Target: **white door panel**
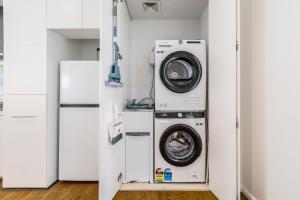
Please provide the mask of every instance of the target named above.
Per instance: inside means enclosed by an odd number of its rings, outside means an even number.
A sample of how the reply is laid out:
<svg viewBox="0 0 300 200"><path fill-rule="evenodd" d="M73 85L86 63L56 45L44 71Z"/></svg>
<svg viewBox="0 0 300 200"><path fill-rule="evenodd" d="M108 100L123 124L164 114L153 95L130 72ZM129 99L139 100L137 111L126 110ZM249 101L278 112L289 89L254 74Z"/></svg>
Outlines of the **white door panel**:
<svg viewBox="0 0 300 200"><path fill-rule="evenodd" d="M99 62L95 61L62 61L61 64L61 69L60 74L61 78L60 83L61 88L60 91L60 104L99 104Z"/></svg>
<svg viewBox="0 0 300 200"><path fill-rule="evenodd" d="M57 29L68 29L68 28L72 29L78 28L82 28L82 5L83 1L81 0L47 0L47 26L48 28Z"/></svg>
<svg viewBox="0 0 300 200"><path fill-rule="evenodd" d="M60 118L59 141L59 180L78 181L98 181L98 151L98 136L99 132L98 128L99 118L99 108L60 108Z"/></svg>
<svg viewBox="0 0 300 200"><path fill-rule="evenodd" d="M4 127L3 148L4 152L3 165L3 188L40 188L47 187L46 176L46 142L47 126L46 109L47 95L6 95L4 99L5 104L4 117Z"/></svg>
<svg viewBox="0 0 300 200"><path fill-rule="evenodd" d="M108 126L113 120L113 109L115 104L118 103L121 109L122 89L120 88L106 87L105 82L109 73L112 59L112 46L111 42L112 34L112 1L106 1L102 0L100 3L100 15L101 13L100 22L100 49L102 49L100 56L100 86L101 84L100 93L100 114L99 123L100 127L99 146L99 158L100 156L99 173L99 199L104 200L112 200L118 191L123 180L119 173L124 173L123 159L124 149L124 139L113 145L111 143L109 139Z"/></svg>
<svg viewBox="0 0 300 200"><path fill-rule="evenodd" d="M100 24L100 9L99 0L83 0L83 28L86 29L98 29Z"/></svg>
<svg viewBox="0 0 300 200"><path fill-rule="evenodd" d="M4 94L47 94L47 70L46 45L26 45L12 48L10 47L6 48L5 57L4 84Z"/></svg>
<svg viewBox="0 0 300 200"><path fill-rule="evenodd" d="M153 175L149 173L150 169L150 135L138 136L138 134L140 133L136 132L137 136L127 135L126 136L126 157L125 155L126 161L126 182L130 182L134 181L139 182L149 182L150 180L150 175Z"/></svg>
<svg viewBox="0 0 300 200"><path fill-rule="evenodd" d="M236 45L236 0L230 0L226 1L220 0L211 0L209 3L209 52L209 76L209 125L209 186L212 192L221 200L233 200L237 198L237 132L236 128L237 106L237 82Z"/></svg>

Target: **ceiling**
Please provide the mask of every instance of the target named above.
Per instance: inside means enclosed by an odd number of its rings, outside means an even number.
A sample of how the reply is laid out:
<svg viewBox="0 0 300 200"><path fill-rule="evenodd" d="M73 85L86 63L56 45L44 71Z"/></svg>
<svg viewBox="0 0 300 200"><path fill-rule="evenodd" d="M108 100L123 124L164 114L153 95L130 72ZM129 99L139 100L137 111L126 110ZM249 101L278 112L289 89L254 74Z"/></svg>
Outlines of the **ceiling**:
<svg viewBox="0 0 300 200"><path fill-rule="evenodd" d="M134 19L200 19L202 12L204 11L208 4L208 0L125 0L127 4L128 10L133 20ZM150 2L156 1L160 2L160 10L157 12L150 8L146 11L144 11L143 6L143 2L149 2L147 1L152 1Z"/></svg>

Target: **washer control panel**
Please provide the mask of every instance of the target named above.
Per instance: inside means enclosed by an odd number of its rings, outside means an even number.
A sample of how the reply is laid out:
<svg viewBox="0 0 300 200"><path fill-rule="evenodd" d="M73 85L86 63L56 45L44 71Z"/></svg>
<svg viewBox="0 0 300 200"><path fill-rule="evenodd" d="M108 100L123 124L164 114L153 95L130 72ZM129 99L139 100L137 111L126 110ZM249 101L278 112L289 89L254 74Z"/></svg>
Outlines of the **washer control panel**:
<svg viewBox="0 0 300 200"><path fill-rule="evenodd" d="M155 114L155 118L171 118L169 119L176 118L205 118L205 112L156 112Z"/></svg>

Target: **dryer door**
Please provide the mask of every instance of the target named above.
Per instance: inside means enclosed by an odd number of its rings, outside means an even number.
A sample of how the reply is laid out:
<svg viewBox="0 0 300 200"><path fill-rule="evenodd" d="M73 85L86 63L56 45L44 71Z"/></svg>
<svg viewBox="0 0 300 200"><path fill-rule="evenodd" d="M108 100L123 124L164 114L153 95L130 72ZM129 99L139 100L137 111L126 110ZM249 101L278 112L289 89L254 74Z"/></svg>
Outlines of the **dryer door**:
<svg viewBox="0 0 300 200"><path fill-rule="evenodd" d="M163 61L160 67L160 77L163 83L167 88L173 92L178 93L186 93L192 91L199 83L201 79L202 73L202 69L201 64L197 57L190 53L185 51L177 51L167 56Z"/></svg>
<svg viewBox="0 0 300 200"><path fill-rule="evenodd" d="M184 124L177 124L168 128L162 135L159 146L160 148L160 152L164 159L170 164L175 166L182 167L187 166L193 163L200 155L202 151L202 141L199 135L196 130L189 126Z"/></svg>

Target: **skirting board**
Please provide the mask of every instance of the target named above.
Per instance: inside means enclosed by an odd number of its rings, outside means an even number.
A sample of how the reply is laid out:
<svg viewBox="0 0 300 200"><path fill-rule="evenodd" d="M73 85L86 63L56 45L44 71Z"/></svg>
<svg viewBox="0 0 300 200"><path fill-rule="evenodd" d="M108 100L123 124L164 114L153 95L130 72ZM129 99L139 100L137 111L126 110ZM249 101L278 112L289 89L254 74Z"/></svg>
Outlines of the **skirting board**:
<svg viewBox="0 0 300 200"><path fill-rule="evenodd" d="M120 189L120 191L209 191L208 185L206 184L159 184L139 183L130 183L128 184L123 184Z"/></svg>
<svg viewBox="0 0 300 200"><path fill-rule="evenodd" d="M241 192L246 196L248 200L257 200L250 192L243 187L241 187Z"/></svg>

